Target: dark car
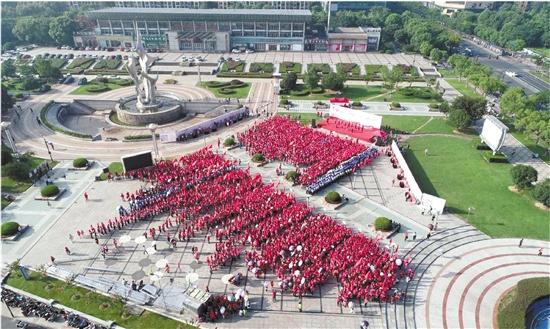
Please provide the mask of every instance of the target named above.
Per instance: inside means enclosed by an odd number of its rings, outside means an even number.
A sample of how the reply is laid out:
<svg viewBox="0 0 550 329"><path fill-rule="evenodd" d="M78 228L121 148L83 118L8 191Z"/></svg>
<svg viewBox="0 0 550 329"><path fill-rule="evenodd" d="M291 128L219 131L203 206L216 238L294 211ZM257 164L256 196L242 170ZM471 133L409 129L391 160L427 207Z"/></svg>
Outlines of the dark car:
<svg viewBox="0 0 550 329"><path fill-rule="evenodd" d="M64 83L64 82L66 78L67 77L62 77L58 79L58 83L60 83L60 84Z"/></svg>
<svg viewBox="0 0 550 329"><path fill-rule="evenodd" d="M75 81L74 77L70 76L68 76L64 81L63 83L66 84L70 84L74 82Z"/></svg>
<svg viewBox="0 0 550 329"><path fill-rule="evenodd" d="M78 80L78 85L86 85L87 83L87 78L84 77Z"/></svg>

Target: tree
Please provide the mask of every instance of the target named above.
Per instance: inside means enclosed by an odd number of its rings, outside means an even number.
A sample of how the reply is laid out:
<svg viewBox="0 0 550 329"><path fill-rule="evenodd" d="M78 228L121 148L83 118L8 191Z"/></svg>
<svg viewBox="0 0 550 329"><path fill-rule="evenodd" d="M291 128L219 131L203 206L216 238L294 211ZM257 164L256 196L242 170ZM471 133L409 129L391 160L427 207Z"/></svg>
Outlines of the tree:
<svg viewBox="0 0 550 329"><path fill-rule="evenodd" d="M550 178L548 178L543 181L536 184L532 192L535 199L543 204L547 207L550 207Z"/></svg>
<svg viewBox="0 0 550 329"><path fill-rule="evenodd" d="M4 174L13 179L23 181L27 181L29 178L28 173L30 172L31 168L30 164L26 161L20 160L18 161L14 161L7 164L3 166L2 170Z"/></svg>
<svg viewBox="0 0 550 329"><path fill-rule="evenodd" d="M7 88L6 86L2 84L1 89L1 106L3 110L11 109L15 103L15 99L8 93Z"/></svg>
<svg viewBox="0 0 550 329"><path fill-rule="evenodd" d="M3 62L2 63L1 68L3 77L14 77L16 73L16 68L13 62L13 60L7 60Z"/></svg>
<svg viewBox="0 0 550 329"><path fill-rule="evenodd" d="M49 26L49 35L53 40L59 44L68 45L73 44L73 32L75 32L76 26L73 20L69 17L64 15L65 16L60 16L55 18L50 21Z"/></svg>
<svg viewBox="0 0 550 329"><path fill-rule="evenodd" d="M39 76L43 78L56 78L62 75L60 71L59 68L52 66L50 61L42 59L37 59L34 64L34 68Z"/></svg>
<svg viewBox="0 0 550 329"><path fill-rule="evenodd" d="M13 33L19 40L32 43L46 44L50 42L51 39L48 33L49 29L49 25L50 17L21 17L17 19L12 31Z"/></svg>
<svg viewBox="0 0 550 329"><path fill-rule="evenodd" d="M20 66L19 67L20 75L26 77L26 76L30 76L36 74L36 70L35 70L34 66L30 65L22 65Z"/></svg>
<svg viewBox="0 0 550 329"><path fill-rule="evenodd" d="M429 42L425 41L423 42L422 42L419 48L420 53L424 56L427 57L430 53L432 49L434 50L437 48L433 48L431 44Z"/></svg>
<svg viewBox="0 0 550 329"><path fill-rule="evenodd" d="M456 109L462 109L470 116L471 120L476 120L481 118L486 111L486 105L487 101L483 98L479 97L461 96L455 99L452 103L451 110Z"/></svg>
<svg viewBox="0 0 550 329"><path fill-rule="evenodd" d="M320 80L320 77L318 73L315 69L309 69L305 74L303 78L303 80L305 84L309 89L313 89L317 87Z"/></svg>
<svg viewBox="0 0 550 329"><path fill-rule="evenodd" d="M339 91L343 90L346 78L345 76L341 74L337 74L333 72L330 72L322 77L322 84L323 88L328 89L334 90L335 91Z"/></svg>
<svg viewBox="0 0 550 329"><path fill-rule="evenodd" d="M454 54L449 57L448 62L452 65L453 69L459 76L459 80L461 80L465 73L466 69L470 66L470 62L466 56Z"/></svg>
<svg viewBox="0 0 550 329"><path fill-rule="evenodd" d="M469 127L470 124L472 119L470 115L464 110L463 109L451 108L450 112L449 113L449 122L455 127L459 130L463 130Z"/></svg>
<svg viewBox="0 0 550 329"><path fill-rule="evenodd" d="M492 76L486 76L481 78L478 85L485 95L489 94L493 94L502 93L506 89L506 85L499 79Z"/></svg>
<svg viewBox="0 0 550 329"><path fill-rule="evenodd" d="M2 51L15 50L16 48L16 44L13 42L7 42L2 44ZM4 33L3 29L2 31L2 35Z"/></svg>
<svg viewBox="0 0 550 329"><path fill-rule="evenodd" d="M523 90L521 87L514 87L516 88L511 88L504 92L500 99L499 103L500 107L501 113L508 116L515 114L518 110L526 108L527 104L527 99Z"/></svg>
<svg viewBox="0 0 550 329"><path fill-rule="evenodd" d="M296 73L292 72L289 72L282 80L280 84L281 89L286 90L291 90L295 88L296 86L297 77Z"/></svg>
<svg viewBox="0 0 550 329"><path fill-rule="evenodd" d="M537 171L533 167L525 165L516 165L511 169L511 173L513 181L516 186L521 189L531 187L533 182L537 182Z"/></svg>

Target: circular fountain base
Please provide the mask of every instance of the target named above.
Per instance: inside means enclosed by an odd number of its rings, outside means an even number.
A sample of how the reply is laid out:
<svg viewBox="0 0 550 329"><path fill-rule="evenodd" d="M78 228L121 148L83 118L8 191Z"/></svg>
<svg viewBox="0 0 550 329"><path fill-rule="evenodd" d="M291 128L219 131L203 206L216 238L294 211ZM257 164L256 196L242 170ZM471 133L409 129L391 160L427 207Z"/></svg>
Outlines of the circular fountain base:
<svg viewBox="0 0 550 329"><path fill-rule="evenodd" d="M163 124L178 120L185 115L183 105L178 97L171 95L161 95L157 97L157 103L148 105L138 104L136 96L132 97L126 98L117 103L116 108L117 115L119 120L129 125L146 125L152 123L159 124Z"/></svg>

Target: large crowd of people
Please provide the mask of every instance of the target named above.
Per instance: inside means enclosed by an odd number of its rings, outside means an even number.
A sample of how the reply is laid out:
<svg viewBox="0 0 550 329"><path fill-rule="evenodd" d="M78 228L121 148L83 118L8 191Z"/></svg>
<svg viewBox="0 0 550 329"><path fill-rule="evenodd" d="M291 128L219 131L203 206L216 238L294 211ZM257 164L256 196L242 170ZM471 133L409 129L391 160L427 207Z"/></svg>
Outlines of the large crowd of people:
<svg viewBox="0 0 550 329"><path fill-rule="evenodd" d="M277 160L289 163L298 167L299 176L298 183L302 185L310 185L326 172L365 150L366 146L351 140L344 139L333 135L329 135L309 128L300 126L300 124L284 117L276 116L256 124L245 132L238 135L238 139L250 154L261 153L268 161Z"/></svg>
<svg viewBox="0 0 550 329"><path fill-rule="evenodd" d="M397 278L408 275L407 270L398 262L396 253L381 246L379 242L351 230L323 214L315 214L306 204L299 202L291 195L280 190L273 184L264 184L259 175L251 176L247 170L236 168L235 163L213 152L208 147L172 161L161 161L154 166L126 173L128 177L150 182L152 187L121 195L122 200L129 202L128 210L120 211L120 216L90 227L90 236L106 234L111 230L122 229L126 224L141 220L151 220L167 213L165 219L158 220L158 229L151 229L154 225L142 233L148 239L164 238L170 227L173 239L185 240L196 234L204 234L209 238L215 236L215 252L205 260L212 271L237 259L244 253L244 260L250 270L257 278L271 268L279 279L280 288L297 296L309 294L331 277L336 278L341 284L338 300L343 303L355 298L365 300L395 298L390 292Z"/></svg>

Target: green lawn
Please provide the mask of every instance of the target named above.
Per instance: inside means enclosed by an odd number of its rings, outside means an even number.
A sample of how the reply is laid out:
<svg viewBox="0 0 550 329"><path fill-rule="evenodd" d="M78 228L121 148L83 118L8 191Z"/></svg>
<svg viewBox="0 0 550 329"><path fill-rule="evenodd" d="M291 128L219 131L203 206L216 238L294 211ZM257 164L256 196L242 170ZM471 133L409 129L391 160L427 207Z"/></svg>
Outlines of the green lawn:
<svg viewBox="0 0 550 329"><path fill-rule="evenodd" d="M464 80L462 81L461 81L457 79L446 79L447 82L454 88L463 95L473 97L479 97L480 95L473 89L466 84Z"/></svg>
<svg viewBox="0 0 550 329"><path fill-rule="evenodd" d="M71 92L71 94L76 95L95 95L109 91L125 87L127 87L116 83L113 83L109 82L107 83L103 83L103 84L106 88L105 90L97 91L91 91L90 88L94 88L91 86L97 86L98 84L91 82L89 84L83 85L80 86Z"/></svg>
<svg viewBox="0 0 550 329"><path fill-rule="evenodd" d="M431 118L427 116L415 116L393 115L384 115L382 122L382 126L389 126L393 129L407 133L412 133L416 129L427 122Z"/></svg>
<svg viewBox="0 0 550 329"><path fill-rule="evenodd" d="M2 192L13 193L21 193L27 190L33 183L29 180L21 181L13 179L10 177L1 175L1 188ZM31 156L31 168L33 169L39 166L45 159L34 157ZM50 168L53 168L58 163L49 161ZM2 172L3 175L3 169Z"/></svg>
<svg viewBox="0 0 550 329"><path fill-rule="evenodd" d="M529 71L529 75L530 74L548 83L550 83L550 73L542 71Z"/></svg>
<svg viewBox="0 0 550 329"><path fill-rule="evenodd" d="M8 278L6 284L41 297L47 299L53 299L66 306L101 319L107 321L113 321L117 324L126 328L145 329L156 328L161 329L190 328L194 327L148 311L144 311L140 316L130 315L124 308L124 304L114 298L108 297L60 280L45 276L30 270L30 280L26 281L16 272L12 272Z"/></svg>
<svg viewBox="0 0 550 329"><path fill-rule="evenodd" d="M527 309L532 303L540 298L547 297L550 293L550 278L546 277L539 277L537 278L524 279L518 282L517 286L515 287L503 297L498 306L497 313L498 328L525 328L525 317Z"/></svg>
<svg viewBox="0 0 550 329"><path fill-rule="evenodd" d="M241 87L237 88L233 88L234 93L230 94L224 94L219 92L219 88L212 87L208 87L205 82L201 82L200 87L206 89L211 92L218 98L227 98L229 97L233 99L237 98L238 99L243 99L247 98L251 87L251 83L246 83Z"/></svg>
<svg viewBox="0 0 550 329"><path fill-rule="evenodd" d="M381 86L371 86L347 85L340 96L332 91L325 91L325 93L319 94L310 94L306 96L301 96L289 95L285 96L290 100L327 100L333 97L346 97L354 101L358 101L367 99L387 92L387 90Z"/></svg>
<svg viewBox="0 0 550 329"><path fill-rule="evenodd" d="M457 137L429 136L419 136L410 138L407 142L410 146L410 150L406 155L406 159L423 192L439 196L447 200L447 208L452 212L462 217L482 231L495 238L512 237L521 237L545 240L550 240L550 217L548 213L534 206L534 200L527 191L520 194L508 191L508 186L513 185L510 173L512 165L506 164L489 163L483 159L482 152L475 149L477 139L466 139ZM424 157L424 149L429 149L430 156ZM471 214L467 215L469 207L476 208Z"/></svg>
<svg viewBox="0 0 550 329"><path fill-rule="evenodd" d="M108 169L109 167L109 172L114 175L116 173L121 174L123 171L123 167L121 162L113 162L109 164ZM107 179L107 175L106 173L102 173L100 176L101 180L105 180Z"/></svg>
<svg viewBox="0 0 550 329"><path fill-rule="evenodd" d="M449 123L446 118L440 117L433 117L431 121L430 121L424 126L415 132L417 133L415 134L420 134L425 133L423 134L432 133L439 133L452 134L455 128L451 125Z"/></svg>
<svg viewBox="0 0 550 329"><path fill-rule="evenodd" d="M316 119L316 122L319 122L321 118L316 113L312 113L292 112L277 112L277 114L283 116L288 117L286 116L290 115L292 120L298 120L303 125L307 125L311 124L311 119Z"/></svg>

